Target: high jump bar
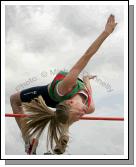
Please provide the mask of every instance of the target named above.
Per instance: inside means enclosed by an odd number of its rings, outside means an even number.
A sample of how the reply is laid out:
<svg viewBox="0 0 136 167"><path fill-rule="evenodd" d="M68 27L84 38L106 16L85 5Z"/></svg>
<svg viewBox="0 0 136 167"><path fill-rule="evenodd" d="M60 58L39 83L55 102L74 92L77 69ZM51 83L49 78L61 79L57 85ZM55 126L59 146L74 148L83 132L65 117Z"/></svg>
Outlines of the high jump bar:
<svg viewBox="0 0 136 167"><path fill-rule="evenodd" d="M122 117L100 117L96 116L98 117L94 116L84 116L79 119L81 120L100 120L115 121L124 121L124 118ZM7 113L6 112L5 117L17 117L21 118L26 117L31 117L31 115L29 114L13 114Z"/></svg>

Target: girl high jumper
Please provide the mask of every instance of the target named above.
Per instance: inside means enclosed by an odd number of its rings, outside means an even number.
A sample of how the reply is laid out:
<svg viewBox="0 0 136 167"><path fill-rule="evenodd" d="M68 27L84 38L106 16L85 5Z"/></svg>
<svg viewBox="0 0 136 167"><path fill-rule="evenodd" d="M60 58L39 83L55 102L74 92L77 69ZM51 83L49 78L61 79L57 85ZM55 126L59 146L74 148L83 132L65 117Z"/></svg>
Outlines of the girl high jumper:
<svg viewBox="0 0 136 167"><path fill-rule="evenodd" d="M110 15L107 21L105 28L102 32L98 37L87 50L84 54L70 70L69 72L61 71L56 75L52 82L47 85L34 87L26 89L12 95L11 94L10 100L13 112L14 114L23 113L30 113L31 117L27 118L15 118L18 125L22 133L22 136L26 145L26 151L27 153L31 146L31 140L34 136L38 139L42 133L45 127L48 125L47 145L49 143L52 151L56 154L64 154L69 138L68 134L69 126L80 119L84 114L89 114L94 112L95 108L92 96L92 92L90 84L90 79L92 79L96 76L84 76L82 80L78 78L79 75L84 68L92 57L97 51L102 44L105 39L113 32L117 24L115 21L114 15ZM54 111L48 107L56 108ZM36 154L36 148L33 154ZM37 139L37 145L38 141Z"/></svg>

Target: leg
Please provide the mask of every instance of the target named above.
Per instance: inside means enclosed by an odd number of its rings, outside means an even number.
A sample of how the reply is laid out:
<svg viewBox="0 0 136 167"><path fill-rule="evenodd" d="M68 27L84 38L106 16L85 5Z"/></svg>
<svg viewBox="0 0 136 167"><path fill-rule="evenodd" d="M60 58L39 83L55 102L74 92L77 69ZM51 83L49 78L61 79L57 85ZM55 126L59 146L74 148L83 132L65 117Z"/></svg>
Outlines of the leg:
<svg viewBox="0 0 136 167"><path fill-rule="evenodd" d="M11 106L14 114L22 114L24 113L21 106L22 104L22 102L29 102L33 99L39 95L39 87L32 87L34 88L29 88L22 91L14 94L12 96L11 94L10 100ZM24 123L22 118L15 118L18 125L21 131L22 131L22 126L25 122Z"/></svg>
<svg viewBox="0 0 136 167"><path fill-rule="evenodd" d="M10 103L14 114L23 114L23 111L21 105L22 102L20 98L20 92L18 93L14 93L16 94L11 95L10 99ZM19 118L15 117L15 119L17 123L19 128L20 128L22 135L23 138L23 126L25 123L22 118Z"/></svg>
<svg viewBox="0 0 136 167"><path fill-rule="evenodd" d="M19 96L20 96L20 93L17 93L10 96L10 103L14 114L22 114L23 112L21 106L21 100ZM21 118L17 118L15 117L17 123L21 131Z"/></svg>
<svg viewBox="0 0 136 167"><path fill-rule="evenodd" d="M28 152L32 149L32 150L34 153L32 154L36 153L36 149L38 144L38 140L35 139L35 143L34 147L35 145L34 149L33 147L31 148L32 143L33 139L29 139L28 137L24 135L23 128L26 122L21 118L19 118L15 117L17 123L21 131L23 140L24 140L25 144L25 152L29 153ZM11 94L10 100L11 106L14 114L22 114L24 113L21 106L22 105L22 101L20 97L20 92L12 95Z"/></svg>

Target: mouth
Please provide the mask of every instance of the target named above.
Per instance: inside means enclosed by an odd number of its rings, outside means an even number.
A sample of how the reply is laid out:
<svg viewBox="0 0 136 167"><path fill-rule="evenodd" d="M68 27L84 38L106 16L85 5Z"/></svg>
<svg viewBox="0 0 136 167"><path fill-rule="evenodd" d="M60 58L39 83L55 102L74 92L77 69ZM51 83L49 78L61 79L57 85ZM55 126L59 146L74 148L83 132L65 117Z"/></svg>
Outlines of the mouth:
<svg viewBox="0 0 136 167"><path fill-rule="evenodd" d="M81 118L84 114L85 116L85 111L83 111L80 115Z"/></svg>

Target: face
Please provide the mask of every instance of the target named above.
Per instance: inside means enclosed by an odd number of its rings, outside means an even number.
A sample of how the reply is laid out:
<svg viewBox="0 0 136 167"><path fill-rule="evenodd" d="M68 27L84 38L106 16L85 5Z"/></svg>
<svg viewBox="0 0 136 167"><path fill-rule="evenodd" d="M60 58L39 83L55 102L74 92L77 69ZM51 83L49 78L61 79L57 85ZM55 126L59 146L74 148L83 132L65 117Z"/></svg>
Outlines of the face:
<svg viewBox="0 0 136 167"><path fill-rule="evenodd" d="M71 107L71 109L69 113L70 120L72 120L74 122L79 120L82 116L86 114L87 110L87 106L82 103L83 102L73 100L69 100L68 102Z"/></svg>

